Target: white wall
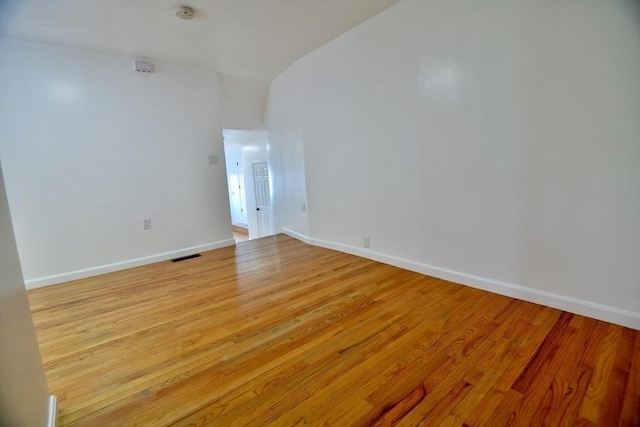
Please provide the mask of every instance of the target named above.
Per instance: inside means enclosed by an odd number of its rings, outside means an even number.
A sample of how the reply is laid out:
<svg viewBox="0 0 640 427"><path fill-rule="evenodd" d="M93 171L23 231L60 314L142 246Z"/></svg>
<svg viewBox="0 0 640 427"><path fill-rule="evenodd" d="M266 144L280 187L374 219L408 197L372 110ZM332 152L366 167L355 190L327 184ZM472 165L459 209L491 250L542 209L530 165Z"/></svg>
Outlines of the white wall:
<svg viewBox="0 0 640 427"><path fill-rule="evenodd" d="M264 130L264 110L266 97L269 86L269 81L266 81L228 74L223 73L219 73L220 89L220 101L222 117L222 126L226 129L249 130Z"/></svg>
<svg viewBox="0 0 640 427"><path fill-rule="evenodd" d="M272 82L265 111L265 120L267 125L268 152L271 182L272 207L274 215L274 230L282 229L300 236L306 236L310 235L309 228L305 166L305 159L303 125L303 118L301 114L301 100L302 88L299 81L304 72L297 63ZM306 210L301 209L304 203Z"/></svg>
<svg viewBox="0 0 640 427"><path fill-rule="evenodd" d="M299 60L271 84L266 113L271 151L282 157L275 175L281 226L317 244L349 251L459 282L640 328L640 78L639 24L637 7L631 2L485 2L402 2ZM309 212L307 231L297 204L303 196L302 171L306 178ZM362 250L362 236L371 237L371 250Z"/></svg>
<svg viewBox="0 0 640 427"><path fill-rule="evenodd" d="M66 47L3 39L0 48L0 154L4 167L7 190L24 277L30 287L58 282L222 246L233 244L224 164L208 165L208 154L224 155L219 111L217 73L213 70L154 61L155 72L151 74L133 72L130 57ZM140 220L145 217L151 217L152 229L143 231Z"/></svg>
<svg viewBox="0 0 640 427"><path fill-rule="evenodd" d="M49 398L46 381L21 270L6 195L4 181L0 167L0 340L0 425L20 427L47 426Z"/></svg>
<svg viewBox="0 0 640 427"><path fill-rule="evenodd" d="M228 153L239 153L241 158L241 163L247 211L249 238L252 239L260 237L256 207L255 187L253 181L253 163L260 161L267 161L267 146L266 131L252 130L235 130L225 129L223 132L226 151L228 148Z"/></svg>
<svg viewBox="0 0 640 427"><path fill-rule="evenodd" d="M242 161L241 146L229 143L225 140L224 144L225 158L231 215L232 225L242 225L246 226L248 222L247 215L244 186L244 176L242 168Z"/></svg>

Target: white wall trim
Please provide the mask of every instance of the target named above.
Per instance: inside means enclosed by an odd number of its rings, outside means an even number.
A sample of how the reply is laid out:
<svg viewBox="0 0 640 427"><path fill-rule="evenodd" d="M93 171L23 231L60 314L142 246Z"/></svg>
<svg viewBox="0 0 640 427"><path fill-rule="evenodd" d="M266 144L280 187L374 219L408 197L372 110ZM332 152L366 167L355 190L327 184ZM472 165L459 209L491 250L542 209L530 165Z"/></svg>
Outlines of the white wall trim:
<svg viewBox="0 0 640 427"><path fill-rule="evenodd" d="M283 233L309 244L355 255L423 274L503 295L593 318L635 329L640 330L640 313L625 310L588 301L514 284L508 283L444 268L402 258L378 252L372 250L310 237L282 227Z"/></svg>
<svg viewBox="0 0 640 427"><path fill-rule="evenodd" d="M74 271L26 280L25 285L27 289L33 289L69 281L81 279L98 275L117 271L140 266L184 256L190 255L197 252L211 250L235 245L235 239L228 239L219 241L208 243L177 250L118 262L99 266L91 267Z"/></svg>
<svg viewBox="0 0 640 427"><path fill-rule="evenodd" d="M50 395L49 397L48 408L48 412L47 427L56 427L57 425L57 399L55 395Z"/></svg>
<svg viewBox="0 0 640 427"><path fill-rule="evenodd" d="M299 233L287 228L283 227L281 227L281 229L282 233L301 241L307 244L312 244L309 237L305 235ZM315 246L319 246L321 245L317 245Z"/></svg>

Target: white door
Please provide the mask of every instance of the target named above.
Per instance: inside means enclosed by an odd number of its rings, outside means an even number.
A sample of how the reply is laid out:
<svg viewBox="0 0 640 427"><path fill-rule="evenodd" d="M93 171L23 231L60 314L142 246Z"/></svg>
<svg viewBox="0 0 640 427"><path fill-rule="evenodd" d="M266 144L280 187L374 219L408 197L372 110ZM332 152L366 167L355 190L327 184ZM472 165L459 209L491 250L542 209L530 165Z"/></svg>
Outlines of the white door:
<svg viewBox="0 0 640 427"><path fill-rule="evenodd" d="M261 237L273 234L273 225L272 210L270 200L270 188L269 181L268 166L266 162L257 162L253 164L253 169L256 200L256 210L258 221L259 237Z"/></svg>

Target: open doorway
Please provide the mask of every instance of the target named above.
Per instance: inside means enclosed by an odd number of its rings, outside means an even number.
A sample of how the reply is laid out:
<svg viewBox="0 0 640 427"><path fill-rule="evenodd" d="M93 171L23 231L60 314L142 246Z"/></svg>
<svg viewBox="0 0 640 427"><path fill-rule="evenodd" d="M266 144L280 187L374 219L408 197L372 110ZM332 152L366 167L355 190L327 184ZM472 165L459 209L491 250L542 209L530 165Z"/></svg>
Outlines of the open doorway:
<svg viewBox="0 0 640 427"><path fill-rule="evenodd" d="M257 182L255 175L255 164L263 165L262 174L268 173L266 142L266 132L253 130L237 130L223 129L225 155L233 232L236 243L246 240L265 236L273 233L273 227L264 227L265 197L269 200L267 211L270 207L270 195L269 186L263 187L264 176L259 176Z"/></svg>

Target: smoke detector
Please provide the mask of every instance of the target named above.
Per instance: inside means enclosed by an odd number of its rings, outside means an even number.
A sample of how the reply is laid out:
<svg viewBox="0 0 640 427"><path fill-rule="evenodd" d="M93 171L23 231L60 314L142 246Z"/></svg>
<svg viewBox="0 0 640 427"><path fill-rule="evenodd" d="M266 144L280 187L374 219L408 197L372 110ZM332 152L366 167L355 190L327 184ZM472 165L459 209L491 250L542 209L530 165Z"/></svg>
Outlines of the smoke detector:
<svg viewBox="0 0 640 427"><path fill-rule="evenodd" d="M181 6L176 13L176 16L181 19L188 20L192 19L194 16L194 11L192 8L185 6Z"/></svg>

